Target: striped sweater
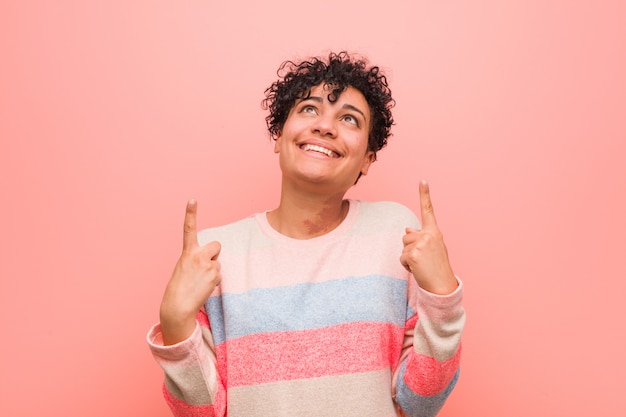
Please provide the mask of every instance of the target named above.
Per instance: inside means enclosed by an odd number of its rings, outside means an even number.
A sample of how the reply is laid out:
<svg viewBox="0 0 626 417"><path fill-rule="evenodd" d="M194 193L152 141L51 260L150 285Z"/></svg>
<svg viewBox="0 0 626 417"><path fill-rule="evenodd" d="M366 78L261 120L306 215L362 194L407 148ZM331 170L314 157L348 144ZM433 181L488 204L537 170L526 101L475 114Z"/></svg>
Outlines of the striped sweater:
<svg viewBox="0 0 626 417"><path fill-rule="evenodd" d="M405 227L419 228L418 220L410 210L396 203L384 202L370 203L351 200L348 215L338 227L326 235L307 240L292 239L278 233L267 222L265 212L225 226L199 232L200 245L216 239L223 245L220 255L222 281L198 315L197 326L190 338L173 346L163 346L158 323L149 330L148 343L155 358L165 372L164 395L175 416L252 416L256 417L297 416L353 416L358 417L435 416L456 384L459 373L460 339L466 316L461 304L463 288L462 282L454 293L444 296L434 295L421 289L399 261Z"/></svg>

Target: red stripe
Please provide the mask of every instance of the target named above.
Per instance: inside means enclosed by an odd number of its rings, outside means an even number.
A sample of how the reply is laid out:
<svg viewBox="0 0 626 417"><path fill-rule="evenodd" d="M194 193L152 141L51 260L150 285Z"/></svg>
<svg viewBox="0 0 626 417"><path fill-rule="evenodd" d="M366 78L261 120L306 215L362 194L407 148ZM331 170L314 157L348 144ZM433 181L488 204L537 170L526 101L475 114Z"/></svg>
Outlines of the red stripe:
<svg viewBox="0 0 626 417"><path fill-rule="evenodd" d="M418 314L415 314L409 318L406 322L405 327L407 329L414 329L418 320Z"/></svg>
<svg viewBox="0 0 626 417"><path fill-rule="evenodd" d="M220 371L224 383L231 387L241 386L278 381L365 372L395 366L402 346L404 329L389 323L360 322L340 325L318 329L298 331L263 333L231 340L217 347L218 363L226 363L228 368Z"/></svg>
<svg viewBox="0 0 626 417"><path fill-rule="evenodd" d="M169 392L164 383L163 388L163 393L166 402L176 417L216 417L225 415L226 403L225 393L223 389L219 389L216 395L214 404L210 405L191 405L175 397Z"/></svg>
<svg viewBox="0 0 626 417"><path fill-rule="evenodd" d="M199 322L200 326L210 329L210 325L206 311L202 309L197 312L196 320Z"/></svg>
<svg viewBox="0 0 626 417"><path fill-rule="evenodd" d="M431 357L413 352L409 355L404 377L404 381L411 390L420 395L425 396L429 396L437 394L443 391L449 384L456 373L459 366L460 360L461 349L459 348L455 355L451 358L445 361L439 362L435 359Z"/></svg>

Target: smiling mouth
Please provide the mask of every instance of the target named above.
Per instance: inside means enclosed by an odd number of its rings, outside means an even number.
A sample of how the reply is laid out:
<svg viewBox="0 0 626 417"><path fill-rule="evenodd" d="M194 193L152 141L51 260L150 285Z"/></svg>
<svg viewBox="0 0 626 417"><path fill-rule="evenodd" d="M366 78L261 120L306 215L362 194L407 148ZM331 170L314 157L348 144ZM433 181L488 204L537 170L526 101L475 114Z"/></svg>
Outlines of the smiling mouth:
<svg viewBox="0 0 626 417"><path fill-rule="evenodd" d="M323 154L329 157L330 158L339 158L339 154L331 150L317 145L309 144L305 144L301 146L301 149L305 151L311 151Z"/></svg>

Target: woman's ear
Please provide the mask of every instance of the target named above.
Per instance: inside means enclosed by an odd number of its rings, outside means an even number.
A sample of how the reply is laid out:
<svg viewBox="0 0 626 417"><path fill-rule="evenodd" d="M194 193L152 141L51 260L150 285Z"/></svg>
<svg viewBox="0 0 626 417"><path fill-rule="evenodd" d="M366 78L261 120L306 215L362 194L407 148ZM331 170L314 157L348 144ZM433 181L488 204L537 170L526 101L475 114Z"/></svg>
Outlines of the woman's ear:
<svg viewBox="0 0 626 417"><path fill-rule="evenodd" d="M274 148L274 153L279 153L280 151L279 147L280 147L279 141L282 135L282 132L280 131L276 134Z"/></svg>
<svg viewBox="0 0 626 417"><path fill-rule="evenodd" d="M362 176L363 175L367 175L368 170L371 165L375 160L375 154L372 150L368 150L365 155L363 163L360 171Z"/></svg>

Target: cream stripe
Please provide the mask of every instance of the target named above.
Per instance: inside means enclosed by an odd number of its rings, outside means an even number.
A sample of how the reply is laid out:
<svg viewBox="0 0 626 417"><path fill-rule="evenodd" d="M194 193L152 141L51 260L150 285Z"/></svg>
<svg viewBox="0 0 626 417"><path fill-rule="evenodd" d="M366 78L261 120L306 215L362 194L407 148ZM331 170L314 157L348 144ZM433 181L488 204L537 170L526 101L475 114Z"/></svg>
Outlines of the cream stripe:
<svg viewBox="0 0 626 417"><path fill-rule="evenodd" d="M284 381L229 389L228 398L228 415L234 417L308 417L312 416L321 417L390 417L396 415L391 396L391 375L389 369L374 372L300 380Z"/></svg>
<svg viewBox="0 0 626 417"><path fill-rule="evenodd" d="M465 315L464 313L455 319L442 323L435 323L426 316L421 316L416 325L413 342L415 351L421 354L435 358L439 362L447 360L455 355L460 344L462 331L465 323Z"/></svg>

